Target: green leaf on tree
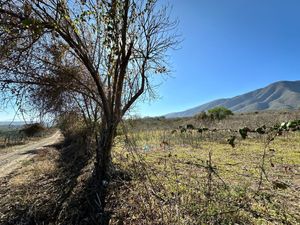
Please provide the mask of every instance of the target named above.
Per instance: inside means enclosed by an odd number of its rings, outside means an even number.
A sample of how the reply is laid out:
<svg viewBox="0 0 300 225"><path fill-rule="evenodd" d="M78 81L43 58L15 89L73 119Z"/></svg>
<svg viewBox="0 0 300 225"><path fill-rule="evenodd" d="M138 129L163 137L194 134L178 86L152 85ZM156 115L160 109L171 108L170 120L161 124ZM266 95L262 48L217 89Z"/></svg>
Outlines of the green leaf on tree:
<svg viewBox="0 0 300 225"><path fill-rule="evenodd" d="M25 26L30 26L32 23L33 22L29 19L24 19L23 21L22 19L22 24Z"/></svg>

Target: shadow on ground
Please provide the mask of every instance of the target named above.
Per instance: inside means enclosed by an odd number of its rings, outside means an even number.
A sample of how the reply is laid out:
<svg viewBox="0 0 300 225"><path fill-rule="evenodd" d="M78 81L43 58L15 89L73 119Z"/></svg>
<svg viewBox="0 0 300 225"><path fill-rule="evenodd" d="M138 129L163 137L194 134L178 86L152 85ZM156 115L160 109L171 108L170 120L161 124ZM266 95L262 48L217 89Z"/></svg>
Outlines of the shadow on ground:
<svg viewBox="0 0 300 225"><path fill-rule="evenodd" d="M103 199L104 189L95 184L93 177L93 158L91 153L87 152L87 144L80 138L75 141L67 141L52 146L48 146L43 149L29 151L25 154L35 154L35 156L28 164L35 164L42 158L53 157L49 152L50 150L55 151L57 159L55 159L57 168L54 173L36 173L33 182L29 182L21 183L13 188L10 181L18 174L11 174L0 182L0 224L14 225L23 224L21 225L70 224L76 225L83 224L108 224L109 218L109 214L103 212L104 204L100 199Z"/></svg>

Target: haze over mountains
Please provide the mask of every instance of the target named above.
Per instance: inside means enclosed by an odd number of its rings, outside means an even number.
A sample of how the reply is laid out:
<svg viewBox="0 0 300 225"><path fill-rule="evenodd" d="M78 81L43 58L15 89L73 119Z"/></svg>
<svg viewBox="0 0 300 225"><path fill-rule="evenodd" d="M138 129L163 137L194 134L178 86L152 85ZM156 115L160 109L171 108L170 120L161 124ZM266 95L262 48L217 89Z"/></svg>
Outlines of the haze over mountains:
<svg viewBox="0 0 300 225"><path fill-rule="evenodd" d="M165 115L166 118L186 117L190 117L195 115L203 111L219 106L223 106L235 112L250 112L264 110L278 110L287 109L291 110L300 108L300 80L298 81L280 81L269 85L263 88L259 89L231 98L220 99L189 109L185 111L172 113Z"/></svg>
<svg viewBox="0 0 300 225"><path fill-rule="evenodd" d="M25 122L19 121L13 121L15 122L7 121L0 121L0 127L5 126L5 127L8 126L21 126L25 124Z"/></svg>

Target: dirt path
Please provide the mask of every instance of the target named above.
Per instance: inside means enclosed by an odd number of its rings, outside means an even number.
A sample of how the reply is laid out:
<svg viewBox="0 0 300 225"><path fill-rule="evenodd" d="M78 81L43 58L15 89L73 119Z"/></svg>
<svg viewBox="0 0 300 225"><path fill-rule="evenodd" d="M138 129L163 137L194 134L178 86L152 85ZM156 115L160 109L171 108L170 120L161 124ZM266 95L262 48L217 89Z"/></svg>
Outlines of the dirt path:
<svg viewBox="0 0 300 225"><path fill-rule="evenodd" d="M31 142L25 145L14 147L12 147L8 149L2 155L0 152L0 178L2 178L6 176L15 170L21 167L21 163L22 161L31 159L34 155L36 150L43 148L44 146L51 145L56 143L60 140L62 139L62 135L60 131L56 131L52 136L45 138L35 142Z"/></svg>

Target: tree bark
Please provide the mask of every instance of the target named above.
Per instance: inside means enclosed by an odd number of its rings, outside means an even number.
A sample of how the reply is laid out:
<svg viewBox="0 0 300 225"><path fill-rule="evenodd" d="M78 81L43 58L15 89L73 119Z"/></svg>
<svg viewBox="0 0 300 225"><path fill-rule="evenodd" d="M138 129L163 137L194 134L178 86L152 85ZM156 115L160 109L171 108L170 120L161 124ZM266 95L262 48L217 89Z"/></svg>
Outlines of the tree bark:
<svg viewBox="0 0 300 225"><path fill-rule="evenodd" d="M113 169L112 160L112 156L111 156L113 141L115 136L116 126L112 124L108 126L103 128L102 127L99 133L100 135L97 145L96 154L96 161L95 166L96 178L98 182L102 182L105 180L109 180L111 173Z"/></svg>

